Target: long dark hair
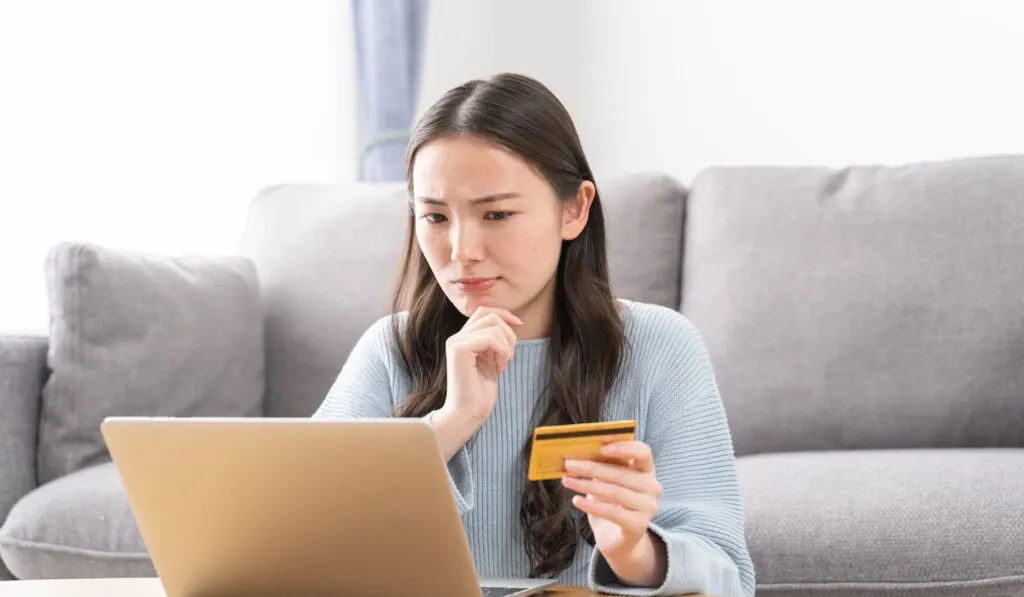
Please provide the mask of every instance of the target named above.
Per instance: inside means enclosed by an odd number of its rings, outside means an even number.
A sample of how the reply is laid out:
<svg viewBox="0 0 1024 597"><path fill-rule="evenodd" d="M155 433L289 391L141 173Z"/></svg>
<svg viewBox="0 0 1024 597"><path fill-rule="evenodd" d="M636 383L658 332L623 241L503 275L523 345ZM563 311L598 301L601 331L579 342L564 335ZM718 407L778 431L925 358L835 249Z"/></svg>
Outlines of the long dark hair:
<svg viewBox="0 0 1024 597"><path fill-rule="evenodd" d="M500 74L488 80L473 80L450 90L421 117L412 136L407 154L410 206L404 260L394 298L394 311L408 310L404 330L393 329L412 382L412 392L398 408L399 416L420 417L444 404L446 393L445 340L462 328L467 319L451 304L438 284L416 242L412 204L412 166L419 147L442 136L467 135L495 142L531 163L563 201L575 197L583 181L595 182L572 120L561 102L539 81L517 74ZM586 227L576 239L562 242L558 266L549 358L550 377L543 401L542 425L593 422L600 420L604 399L615 379L624 345L623 325L609 283L604 222L600 196L595 194ZM593 545L593 536L585 517L571 506L571 493L557 481L529 482L522 496L520 518L533 577L554 577L572 563L580 536ZM529 458L529 443L524 448L524 467Z"/></svg>

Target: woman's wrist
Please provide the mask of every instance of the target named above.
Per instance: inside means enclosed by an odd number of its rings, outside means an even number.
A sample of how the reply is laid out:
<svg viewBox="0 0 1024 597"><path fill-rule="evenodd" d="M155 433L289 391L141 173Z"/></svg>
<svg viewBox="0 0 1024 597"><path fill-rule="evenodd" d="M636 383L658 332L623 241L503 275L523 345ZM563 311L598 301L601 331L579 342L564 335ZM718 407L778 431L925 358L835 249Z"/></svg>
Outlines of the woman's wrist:
<svg viewBox="0 0 1024 597"><path fill-rule="evenodd" d="M667 571L667 548L662 540L649 530L632 551L615 558L611 558L605 555L605 559L612 570L622 583L626 585L641 587L657 587L663 585Z"/></svg>
<svg viewBox="0 0 1024 597"><path fill-rule="evenodd" d="M425 421L434 429L437 440L446 461L451 460L483 423L471 417L465 417L456 412L450 411L442 407L429 413L425 417Z"/></svg>

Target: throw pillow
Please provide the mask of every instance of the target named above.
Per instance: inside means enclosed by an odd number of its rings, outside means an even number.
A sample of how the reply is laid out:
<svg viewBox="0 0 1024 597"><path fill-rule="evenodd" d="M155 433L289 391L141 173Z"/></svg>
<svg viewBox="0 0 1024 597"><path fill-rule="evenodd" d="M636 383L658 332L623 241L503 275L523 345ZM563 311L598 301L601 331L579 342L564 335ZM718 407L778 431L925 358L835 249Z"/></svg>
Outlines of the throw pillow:
<svg viewBox="0 0 1024 597"><path fill-rule="evenodd" d="M256 269L248 258L229 256L157 256L70 242L55 245L46 256L46 276L50 307L50 344L47 358L51 373L42 391L37 469L40 484L110 459L99 428L106 416L261 416L264 385L263 317Z"/></svg>

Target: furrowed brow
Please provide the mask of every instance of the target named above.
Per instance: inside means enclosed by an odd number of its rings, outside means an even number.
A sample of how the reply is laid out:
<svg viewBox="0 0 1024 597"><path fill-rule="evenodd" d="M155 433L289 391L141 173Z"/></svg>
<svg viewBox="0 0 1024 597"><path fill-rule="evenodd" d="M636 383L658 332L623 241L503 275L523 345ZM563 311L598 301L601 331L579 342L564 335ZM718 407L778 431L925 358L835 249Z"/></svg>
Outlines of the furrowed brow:
<svg viewBox="0 0 1024 597"><path fill-rule="evenodd" d="M521 195L516 192L501 193L479 197L471 200L471 204L476 205L496 202L501 200L515 198ZM445 206L448 204L444 201L439 199L421 196L417 196L415 201L430 205Z"/></svg>

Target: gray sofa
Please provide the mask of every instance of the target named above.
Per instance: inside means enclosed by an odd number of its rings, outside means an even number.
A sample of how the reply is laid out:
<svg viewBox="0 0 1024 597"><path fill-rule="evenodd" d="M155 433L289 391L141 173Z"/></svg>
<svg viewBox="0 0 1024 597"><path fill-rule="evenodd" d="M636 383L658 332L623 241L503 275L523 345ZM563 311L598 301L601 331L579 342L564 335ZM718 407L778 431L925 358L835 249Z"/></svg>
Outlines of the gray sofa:
<svg viewBox="0 0 1024 597"><path fill-rule="evenodd" d="M612 278L617 295L681 309L705 335L730 419L747 510L749 544L758 572L759 596L965 595L991 597L1024 595L1024 157L1008 156L889 167L813 168L712 168L685 185L662 174L648 172L599 182L609 224ZM0 520L0 557L18 578L153 575L114 468L107 461L95 427L106 414L308 416L314 411L363 328L386 311L400 252L405 205L402 184L335 188L283 185L265 190L251 204L238 257L177 259L137 255L76 243L57 246L46 262L53 322L49 338L0 337Z"/></svg>

